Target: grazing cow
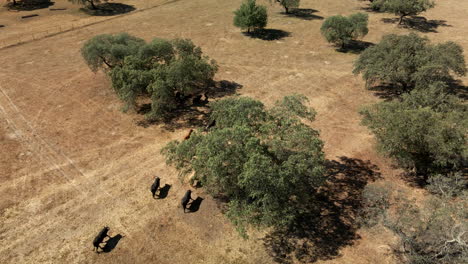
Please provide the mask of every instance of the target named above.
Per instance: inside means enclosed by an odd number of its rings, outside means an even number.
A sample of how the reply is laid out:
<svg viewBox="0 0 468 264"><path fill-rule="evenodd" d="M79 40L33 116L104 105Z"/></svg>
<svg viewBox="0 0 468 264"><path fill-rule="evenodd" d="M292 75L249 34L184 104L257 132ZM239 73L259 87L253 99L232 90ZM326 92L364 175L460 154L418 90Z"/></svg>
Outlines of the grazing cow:
<svg viewBox="0 0 468 264"><path fill-rule="evenodd" d="M197 105L202 103L202 99L201 101L202 95L198 95L194 97L193 96L192 103L193 105Z"/></svg>
<svg viewBox="0 0 468 264"><path fill-rule="evenodd" d="M186 136L185 135L184 140L188 140L193 132L195 130L191 129L190 129Z"/></svg>
<svg viewBox="0 0 468 264"><path fill-rule="evenodd" d="M189 202L192 198L191 197L191 190L187 190L185 194L181 200L181 203L185 214L185 211Z"/></svg>
<svg viewBox="0 0 468 264"><path fill-rule="evenodd" d="M151 186L151 192L153 197L153 199L155 195L160 186L160 178L158 177L156 177L154 182Z"/></svg>
<svg viewBox="0 0 468 264"><path fill-rule="evenodd" d="M107 234L109 230L109 227L105 226L98 234L95 238L93 242L94 247L94 251L98 252L99 253L98 251L100 247L100 245L106 237L109 237L109 235Z"/></svg>
<svg viewBox="0 0 468 264"><path fill-rule="evenodd" d="M205 128L205 130L209 130L210 128L215 126L216 124L216 120L212 120Z"/></svg>

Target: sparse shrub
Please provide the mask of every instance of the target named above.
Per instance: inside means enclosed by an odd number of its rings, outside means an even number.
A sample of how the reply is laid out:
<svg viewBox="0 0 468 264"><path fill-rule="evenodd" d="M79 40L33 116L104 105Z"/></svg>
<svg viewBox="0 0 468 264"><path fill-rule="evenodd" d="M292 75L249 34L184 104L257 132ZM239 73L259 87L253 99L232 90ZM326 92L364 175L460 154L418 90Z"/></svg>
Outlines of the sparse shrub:
<svg viewBox="0 0 468 264"><path fill-rule="evenodd" d="M451 171L455 171L462 168L465 161L468 157L468 152L466 138L468 125L467 114L467 105L462 103L457 97L445 93L443 84L438 83L430 86L426 89L417 89L408 94L404 94L400 100L378 103L362 110L363 122L376 136L379 149L384 153L393 158L403 167L409 169L414 169L417 174L427 176L432 173Z"/></svg>
<svg viewBox="0 0 468 264"><path fill-rule="evenodd" d="M242 3L239 9L234 12L235 16L234 17L234 25L242 29L243 30L247 29L248 34L253 30L261 29L267 26L267 11L265 6L257 5L255 0L247 0Z"/></svg>
<svg viewBox="0 0 468 264"><path fill-rule="evenodd" d="M298 96L287 96L281 102L277 102L273 108L267 110L261 102L245 97L239 97L224 99L212 103L211 119L216 120L216 124L207 134L196 132L187 140L182 142L172 141L163 150L167 163L173 165L180 171L182 176L194 171L194 178L200 181L206 190L216 197L225 197L228 201L227 216L237 227L241 234L245 234L245 227L249 225L257 227L284 227L294 221L295 217L307 210L315 200L314 191L324 183L324 155L322 150L323 144L317 131L302 123L301 119L314 120L315 112L303 105L306 97Z"/></svg>
<svg viewBox="0 0 468 264"><path fill-rule="evenodd" d="M170 112L178 107L183 99L198 94L206 92L217 70L217 66L215 62L202 54L201 49L193 44L190 40L184 39L166 40L157 38L147 44L141 39L123 33L115 35L99 35L86 42L82 49L82 54L89 67L94 71L102 69L109 75L113 87L120 99L126 103L125 109L136 107L137 96L146 96L152 99L151 110L148 114L149 118L154 119L165 118Z"/></svg>
<svg viewBox="0 0 468 264"><path fill-rule="evenodd" d="M377 84L389 84L393 90L406 92L410 91L416 87L427 87L432 83L436 81L442 81L446 82L452 80L451 73L463 77L466 73L466 69L464 56L462 47L453 42L449 42L432 45L427 38L412 33L408 35L387 35L376 45L367 49L363 52L355 63L354 74L362 74L367 86L371 86Z"/></svg>
<svg viewBox="0 0 468 264"><path fill-rule="evenodd" d="M399 17L399 25L403 22L404 17L410 16L414 16L426 11L426 10L434 7L435 5L432 0L376 0L371 3L372 9L377 10L384 12L393 13Z"/></svg>
<svg viewBox="0 0 468 264"><path fill-rule="evenodd" d="M373 183L367 185L364 189L362 195L362 208L360 213L359 222L363 225L367 227L371 227L383 222L382 221L386 218L387 211L390 206L390 199L393 186L386 184L381 184Z"/></svg>
<svg viewBox="0 0 468 264"><path fill-rule="evenodd" d="M343 48L347 45L352 41L360 37L364 37L368 32L368 15L361 13L357 13L346 17L339 15L330 17L325 20L321 28L321 32L328 42L333 43Z"/></svg>
<svg viewBox="0 0 468 264"><path fill-rule="evenodd" d="M80 4L89 8L93 9L93 10L97 9L96 3L97 4L103 2L107 2L107 0L67 0L75 4Z"/></svg>
<svg viewBox="0 0 468 264"><path fill-rule="evenodd" d="M291 9L296 8L298 8L300 4L300 0L269 0L271 1L275 1L279 4L284 8L286 13L289 14Z"/></svg>
<svg viewBox="0 0 468 264"><path fill-rule="evenodd" d="M441 174L431 175L428 180L427 189L432 193L448 197L458 196L467 191L468 184L468 180L466 176L461 172L453 172L446 175Z"/></svg>

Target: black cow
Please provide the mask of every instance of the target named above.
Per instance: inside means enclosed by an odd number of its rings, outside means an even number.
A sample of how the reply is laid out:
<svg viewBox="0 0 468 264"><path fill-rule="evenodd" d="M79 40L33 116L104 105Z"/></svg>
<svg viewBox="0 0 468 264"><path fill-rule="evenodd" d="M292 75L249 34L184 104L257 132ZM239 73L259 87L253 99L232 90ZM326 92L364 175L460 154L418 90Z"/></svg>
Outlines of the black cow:
<svg viewBox="0 0 468 264"><path fill-rule="evenodd" d="M192 201L191 194L191 190L187 190L185 194L181 200L181 203L185 214L185 211L189 202L190 202L191 199Z"/></svg>
<svg viewBox="0 0 468 264"><path fill-rule="evenodd" d="M151 186L151 192L154 199L154 197L157 191L160 187L160 178L158 177L156 177L154 182Z"/></svg>
<svg viewBox="0 0 468 264"><path fill-rule="evenodd" d="M106 237L111 237L107 234L109 230L109 227L105 226L98 234L95 238L93 242L94 247L94 251L98 252L99 253L98 251L100 247L100 245Z"/></svg>

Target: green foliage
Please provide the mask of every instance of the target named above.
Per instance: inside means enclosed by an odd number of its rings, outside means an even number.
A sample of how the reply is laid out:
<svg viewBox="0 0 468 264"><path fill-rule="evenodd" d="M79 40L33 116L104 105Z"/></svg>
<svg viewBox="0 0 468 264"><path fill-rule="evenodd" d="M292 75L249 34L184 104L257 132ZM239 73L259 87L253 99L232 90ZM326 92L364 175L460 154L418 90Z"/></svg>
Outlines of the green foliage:
<svg viewBox="0 0 468 264"><path fill-rule="evenodd" d="M459 99L451 95L447 95L444 91L445 85L438 83L430 86L426 89L417 89L408 94L403 95L401 101L397 100L379 103L362 110L363 122L376 136L379 148L382 152L397 160L400 165L408 169L414 169L419 174L428 176L428 173L450 170L456 170L462 167L468 156L466 137L468 124L466 117L467 105L462 103Z"/></svg>
<svg viewBox="0 0 468 264"><path fill-rule="evenodd" d="M247 29L248 32L252 32L250 31L264 28L267 24L267 11L265 6L256 5L256 0L247 0L242 3L239 9L234 12L235 15L234 20L234 25L242 29L243 30Z"/></svg>
<svg viewBox="0 0 468 264"><path fill-rule="evenodd" d="M400 17L399 24L401 24L404 17L409 16L414 16L426 11L426 10L435 6L435 3L431 0L376 0L371 3L371 9L378 10L384 12L394 13L396 15Z"/></svg>
<svg viewBox="0 0 468 264"><path fill-rule="evenodd" d="M122 65L125 57L132 55L136 55L141 47L145 45L144 40L130 35L126 33L122 33L113 35L106 34L98 35L87 41L81 49L81 53L87 64L94 73L100 68L109 70L118 65Z"/></svg>
<svg viewBox="0 0 468 264"><path fill-rule="evenodd" d="M339 15L333 16L326 19L322 25L321 32L328 42L333 43L342 47L343 48L352 41L360 37L364 37L368 32L367 23L368 25L368 15L363 13L357 13L346 17Z"/></svg>
<svg viewBox="0 0 468 264"><path fill-rule="evenodd" d="M302 117L313 121L315 112L303 105L305 97L296 95L286 97L270 109L266 109L262 103L246 97L228 98L212 103L211 119L216 121L216 126L212 128L208 134L196 132L187 140L180 142L172 141L163 150L167 163L175 166L184 176L193 171L196 179L200 181L207 191L216 197L225 197L229 201L227 215L242 233L247 225L259 227L271 226L278 227L287 225L293 221L298 214L304 212L314 201L314 190L321 186L325 179L323 166L324 156L322 149L323 143L319 138L319 133L301 122Z"/></svg>
<svg viewBox="0 0 468 264"><path fill-rule="evenodd" d="M398 91L409 91L417 87L426 87L430 84L436 81L445 81L452 80L451 73L463 77L466 73L465 60L463 54L463 49L458 44L451 42L436 44L430 44L428 39L412 33L408 35L386 35L378 45L368 48L363 52L355 63L354 74L362 73L363 77L368 86L380 83L388 84L394 89Z"/></svg>
<svg viewBox="0 0 468 264"><path fill-rule="evenodd" d="M290 10L290 9L297 8L298 8L300 4L300 0L274 0L284 8L286 13L288 14ZM269 0L271 1L273 0Z"/></svg>
<svg viewBox="0 0 468 264"><path fill-rule="evenodd" d="M152 101L151 110L147 117L154 118L161 118L177 107L177 95L183 97L201 93L207 89L217 70L216 63L203 55L201 49L193 44L190 40L184 39L166 40L157 38L149 43L124 33L116 35L99 35L85 43L82 49L83 56L90 68L94 71L101 69L108 73L113 87L120 99L126 103L125 109L135 107L137 97L142 96L150 97Z"/></svg>

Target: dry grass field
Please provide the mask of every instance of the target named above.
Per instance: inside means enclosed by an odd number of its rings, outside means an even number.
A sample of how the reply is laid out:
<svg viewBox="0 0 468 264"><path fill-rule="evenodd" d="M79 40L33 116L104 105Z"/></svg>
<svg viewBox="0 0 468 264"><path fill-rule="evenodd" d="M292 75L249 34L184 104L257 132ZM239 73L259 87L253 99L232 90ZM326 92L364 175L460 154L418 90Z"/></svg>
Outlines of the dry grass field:
<svg viewBox="0 0 468 264"><path fill-rule="evenodd" d="M120 16L104 17L90 17L77 11L79 7L62 0L56 0L55 6L69 8L61 13L44 9L20 12L0 11L0 41L9 42L71 23L84 25L68 31L0 50L0 263L155 263L159 264L196 263L299 263L298 254L290 254L287 244L276 243L287 237L273 237L253 231L249 240L242 239L222 214L215 201L200 189L196 189L193 196L205 198L197 212L184 214L178 201L189 186L180 182L174 169L166 166L159 150L170 140L181 139L191 126L183 117L175 128L164 125L138 126L144 116L134 113L121 113L121 104L110 88L110 83L102 73L92 74L81 57L80 49L85 41L97 34L127 32L148 40L155 37L172 38L190 38L221 66L215 80L235 82L241 85L237 93L258 99L268 105L288 94L299 93L306 95L318 113L317 120L310 125L319 130L324 141L326 156L337 169L329 184L332 200L340 215L334 217L323 213L330 229L317 232L309 260L318 263L347 263L364 264L397 262L389 253L388 247L395 239L385 232L356 230L353 222L360 192L368 180L384 180L407 186L389 160L376 153L374 137L361 125L358 110L361 106L382 100L376 93L365 89L361 78L351 73L356 54L338 52L321 37L320 28L323 18L337 14L348 14L364 10L368 3L357 0L302 0L301 8L310 9L301 17L285 16L278 5L269 5L269 29L275 30L271 40L248 38L232 25L232 13L240 4L241 0L167 0L120 1L136 7L135 11ZM395 17L389 14L370 13L369 33L363 41L377 43L384 34L417 31L436 42L453 40L468 50L468 1L454 0L436 0L437 7L423 14L430 23L420 30L400 28L381 19ZM97 255L93 252L92 239L103 225L110 226L115 247L111 252ZM152 200L149 188L155 175L171 186L166 199ZM39 16L22 21L19 16L37 12ZM422 190L414 189L415 194L424 195ZM269 246L273 240L277 248Z"/></svg>

